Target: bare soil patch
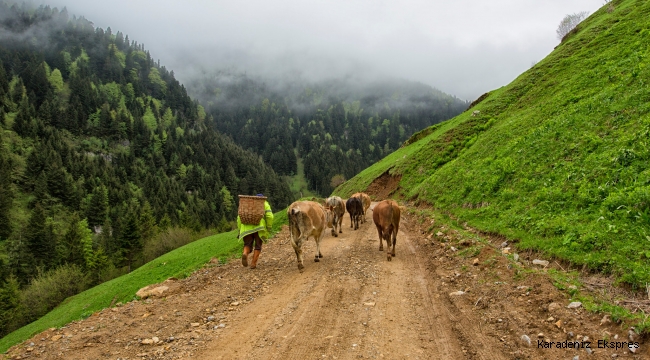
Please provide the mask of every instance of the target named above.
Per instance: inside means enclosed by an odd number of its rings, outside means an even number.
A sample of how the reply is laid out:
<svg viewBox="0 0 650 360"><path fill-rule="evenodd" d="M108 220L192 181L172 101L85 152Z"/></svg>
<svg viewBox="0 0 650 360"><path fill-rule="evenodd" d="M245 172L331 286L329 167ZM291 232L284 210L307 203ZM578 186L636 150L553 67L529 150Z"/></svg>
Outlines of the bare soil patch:
<svg viewBox="0 0 650 360"><path fill-rule="evenodd" d="M366 193L374 200L380 200L389 198L398 188L401 180L401 175L395 176L392 175L387 171L378 177L370 184L366 190Z"/></svg>

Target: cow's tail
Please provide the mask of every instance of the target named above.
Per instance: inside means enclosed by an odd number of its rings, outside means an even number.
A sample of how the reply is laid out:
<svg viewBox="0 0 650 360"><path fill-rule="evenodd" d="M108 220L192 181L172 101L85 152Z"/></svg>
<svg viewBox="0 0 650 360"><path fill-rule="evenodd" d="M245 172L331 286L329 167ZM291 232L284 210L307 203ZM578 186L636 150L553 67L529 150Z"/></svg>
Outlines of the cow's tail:
<svg viewBox="0 0 650 360"><path fill-rule="evenodd" d="M300 235L300 231L302 223L302 217L300 214L300 209L295 207L290 209L288 216L289 220L290 231L291 237L294 242L295 243Z"/></svg>
<svg viewBox="0 0 650 360"><path fill-rule="evenodd" d="M394 228L393 221L392 222L394 209L391 203L388 207L389 208L388 212L388 216L387 218L389 222L389 224L387 228L386 234L390 234L393 232Z"/></svg>

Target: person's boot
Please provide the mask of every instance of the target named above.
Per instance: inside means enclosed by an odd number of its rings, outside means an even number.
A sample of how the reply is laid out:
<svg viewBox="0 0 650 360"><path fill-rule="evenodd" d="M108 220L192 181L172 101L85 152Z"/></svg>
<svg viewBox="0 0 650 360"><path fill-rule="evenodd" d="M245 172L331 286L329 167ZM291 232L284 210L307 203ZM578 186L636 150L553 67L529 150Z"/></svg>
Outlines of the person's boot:
<svg viewBox="0 0 650 360"><path fill-rule="evenodd" d="M253 257L250 268L253 269L255 269L261 252L261 250L254 250Z"/></svg>
<svg viewBox="0 0 650 360"><path fill-rule="evenodd" d="M250 247L246 246L244 246L242 257L242 264L244 267L248 267L248 255L249 255L251 250Z"/></svg>

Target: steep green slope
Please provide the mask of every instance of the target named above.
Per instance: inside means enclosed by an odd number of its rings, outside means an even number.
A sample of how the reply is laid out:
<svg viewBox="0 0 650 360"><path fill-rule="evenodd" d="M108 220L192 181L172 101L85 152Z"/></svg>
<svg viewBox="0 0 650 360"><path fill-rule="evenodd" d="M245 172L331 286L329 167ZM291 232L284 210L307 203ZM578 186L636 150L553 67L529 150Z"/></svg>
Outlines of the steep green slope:
<svg viewBox="0 0 650 360"><path fill-rule="evenodd" d="M479 104L448 122L431 127L412 137L411 144L395 152L337 189L335 193L346 196L353 191L365 188L384 172L401 177L399 193L409 199L421 201L450 212L482 230L497 232L519 240L518 247L536 249L594 270L615 274L622 281L637 287L650 281L650 153L649 147L650 138L650 68L650 3L636 0L611 1L587 19L547 57L507 86L492 92Z"/></svg>

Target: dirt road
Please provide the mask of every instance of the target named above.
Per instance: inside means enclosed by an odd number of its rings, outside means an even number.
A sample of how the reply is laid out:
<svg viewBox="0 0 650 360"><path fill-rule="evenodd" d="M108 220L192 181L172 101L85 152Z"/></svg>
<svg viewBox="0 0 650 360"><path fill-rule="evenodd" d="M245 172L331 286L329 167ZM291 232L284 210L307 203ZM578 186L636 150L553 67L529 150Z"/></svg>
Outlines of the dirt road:
<svg viewBox="0 0 650 360"><path fill-rule="evenodd" d="M409 240L411 235L403 230L398 235L397 255L392 262L386 262L384 252L378 252L378 238L370 212L367 216L368 221L355 232L348 227L336 238L328 234L322 247L324 257L320 263L309 262L301 275L295 265L295 257L288 242L282 254L282 261L293 264L281 274L281 281L273 290L257 299L255 304L235 318L228 332L208 344L205 350L197 354L197 358L212 359L224 358L313 359L378 358L446 359L465 358L463 351L474 351L479 354L478 358L498 359L500 354L491 350L499 344L483 337L468 344L463 338L479 336L470 330L467 334L454 333L454 323L461 320L451 315L439 298L435 284L428 280L418 247ZM304 258L311 259L315 249L314 242L310 242ZM401 229L410 229L409 225L404 223Z"/></svg>
<svg viewBox="0 0 650 360"><path fill-rule="evenodd" d="M566 296L555 288L543 274L533 274L516 281L506 258L489 246L478 246L449 232L441 237L479 251L466 258L453 255L458 249L448 243L436 241L422 229L430 225L413 216L403 215L397 240L396 257L388 263L383 252L378 251L378 240L371 213L358 231L350 230L348 217L341 235L334 237L327 233L321 247L323 257L318 264L311 261L316 245L311 239L305 246L305 271L299 272L286 228L266 245L256 271L245 268L237 261L221 266L208 266L186 279L166 283L170 288L163 298L148 299L101 311L85 320L45 332L9 350L11 358L84 359L186 359L503 359L526 358L538 359L571 358L575 356L625 356L643 358L640 352L595 349L591 355L584 349L539 349L537 340L548 341L598 339L604 330L610 337L625 336L626 331L613 324L599 325L600 316L565 308ZM520 339L525 334L532 340L529 346ZM561 304L560 309L549 309L549 302ZM450 295L462 289L461 295Z"/></svg>

